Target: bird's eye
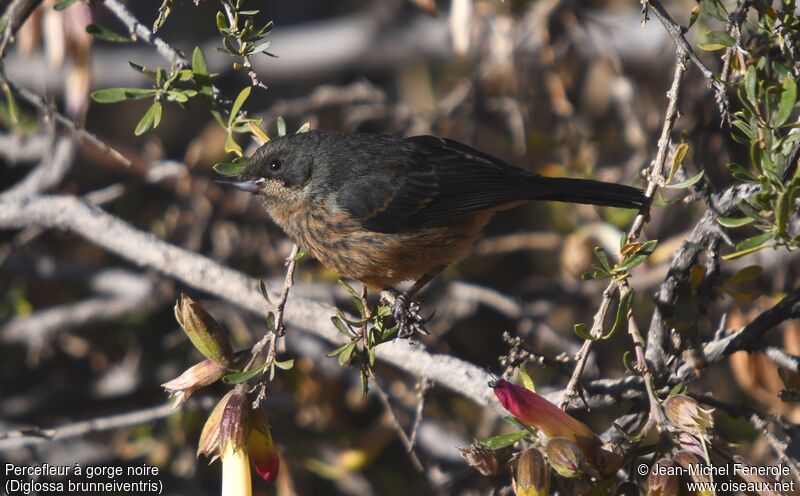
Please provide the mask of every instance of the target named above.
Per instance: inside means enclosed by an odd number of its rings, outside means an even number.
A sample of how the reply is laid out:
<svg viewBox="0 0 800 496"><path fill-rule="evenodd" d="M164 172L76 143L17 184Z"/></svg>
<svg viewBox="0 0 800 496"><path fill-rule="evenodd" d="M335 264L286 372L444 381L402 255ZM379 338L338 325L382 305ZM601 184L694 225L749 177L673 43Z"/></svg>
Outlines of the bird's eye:
<svg viewBox="0 0 800 496"><path fill-rule="evenodd" d="M282 163L280 160L276 159L272 159L270 162L269 166L271 171L275 172L279 171L282 167Z"/></svg>

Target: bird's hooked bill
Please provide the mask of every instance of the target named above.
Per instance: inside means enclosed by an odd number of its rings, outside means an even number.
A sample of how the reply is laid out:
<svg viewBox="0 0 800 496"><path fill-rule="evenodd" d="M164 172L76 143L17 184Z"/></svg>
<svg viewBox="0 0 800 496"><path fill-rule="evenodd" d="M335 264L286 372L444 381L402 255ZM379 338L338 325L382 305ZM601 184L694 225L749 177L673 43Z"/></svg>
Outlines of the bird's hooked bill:
<svg viewBox="0 0 800 496"><path fill-rule="evenodd" d="M251 193L257 193L261 188L261 182L254 180L250 180L248 181L216 181L217 183L229 185L234 187L240 190Z"/></svg>

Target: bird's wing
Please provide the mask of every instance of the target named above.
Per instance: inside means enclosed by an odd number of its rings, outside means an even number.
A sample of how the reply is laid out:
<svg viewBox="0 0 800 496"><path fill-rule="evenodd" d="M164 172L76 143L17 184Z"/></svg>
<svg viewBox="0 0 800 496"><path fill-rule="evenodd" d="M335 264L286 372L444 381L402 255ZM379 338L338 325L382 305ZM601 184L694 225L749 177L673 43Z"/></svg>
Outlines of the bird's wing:
<svg viewBox="0 0 800 496"><path fill-rule="evenodd" d="M369 229L381 232L399 232L421 225L434 225L454 218L530 197L536 182L530 179L536 176L511 166L495 158L455 141L428 136L418 136L404 140L415 152L404 157L405 161L390 170L383 169L373 174L368 170L360 177L352 181L337 196L338 202Z"/></svg>

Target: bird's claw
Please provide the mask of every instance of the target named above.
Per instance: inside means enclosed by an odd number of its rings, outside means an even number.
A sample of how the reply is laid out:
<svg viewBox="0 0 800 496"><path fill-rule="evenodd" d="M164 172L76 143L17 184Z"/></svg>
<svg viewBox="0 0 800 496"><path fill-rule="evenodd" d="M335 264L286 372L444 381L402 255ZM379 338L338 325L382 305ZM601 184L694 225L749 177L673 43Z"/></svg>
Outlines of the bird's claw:
<svg viewBox="0 0 800 496"><path fill-rule="evenodd" d="M397 337L401 339L407 339L412 337L416 334L428 334L425 324L433 317L423 317L420 312L421 308L418 302L414 301L409 301L407 296L403 294L394 295L394 302L388 301L392 306L392 315L396 322L397 326Z"/></svg>

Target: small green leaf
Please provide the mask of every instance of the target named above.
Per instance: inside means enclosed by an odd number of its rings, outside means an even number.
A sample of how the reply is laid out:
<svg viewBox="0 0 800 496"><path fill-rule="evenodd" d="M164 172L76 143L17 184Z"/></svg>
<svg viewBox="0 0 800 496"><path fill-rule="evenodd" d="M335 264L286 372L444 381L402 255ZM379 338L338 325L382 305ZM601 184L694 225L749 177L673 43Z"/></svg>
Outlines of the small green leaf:
<svg viewBox="0 0 800 496"><path fill-rule="evenodd" d="M262 296L268 303L272 304L272 303L269 297L265 281L261 279L260 279L258 283L258 287L259 291ZM221 164L215 164L214 168L218 165L223 165Z"/></svg>
<svg viewBox="0 0 800 496"><path fill-rule="evenodd" d="M222 381L226 384L237 384L245 382L251 379L256 376L266 368L266 364L244 371L234 373L223 376Z"/></svg>
<svg viewBox="0 0 800 496"><path fill-rule="evenodd" d="M741 217L737 218L731 217L717 217L716 219L718 223L725 227L730 228L735 228L743 226L752 223L754 219L747 217Z"/></svg>
<svg viewBox="0 0 800 496"><path fill-rule="evenodd" d="M751 237L740 242L736 246L736 250L745 250L756 247L761 245L768 240L774 236L771 232L766 232L761 234Z"/></svg>
<svg viewBox="0 0 800 496"><path fill-rule="evenodd" d="M623 359L622 359L624 367L628 372L632 372L636 369L635 368L632 361L632 356L630 351L625 351L623 355Z"/></svg>
<svg viewBox="0 0 800 496"><path fill-rule="evenodd" d="M724 284L736 284L753 280L759 277L763 272L763 268L758 265L752 265L743 268L725 280Z"/></svg>
<svg viewBox="0 0 800 496"><path fill-rule="evenodd" d="M589 332L587 325L583 323L579 323L574 325L574 331L576 335L580 338L584 340L593 340Z"/></svg>
<svg viewBox="0 0 800 496"><path fill-rule="evenodd" d="M237 176L241 174L246 167L246 163L229 162L225 163L218 163L213 166L213 170L220 174L224 176Z"/></svg>
<svg viewBox="0 0 800 496"><path fill-rule="evenodd" d="M775 126L782 126L790 117L797 99L797 84L793 77L787 76L783 82L783 87L777 113L775 120Z"/></svg>
<svg viewBox="0 0 800 496"><path fill-rule="evenodd" d="M528 436L529 431L525 430L520 430L510 433L486 438L480 441L481 445L485 448L491 450L498 450L512 445Z"/></svg>
<svg viewBox="0 0 800 496"><path fill-rule="evenodd" d="M153 102L137 124L134 133L136 136L140 136L153 128L157 127L160 122L162 113L162 107L160 102Z"/></svg>
<svg viewBox="0 0 800 496"><path fill-rule="evenodd" d="M297 262L299 261L307 255L307 253L304 249L300 248L297 251L297 252L293 258L292 257L292 261Z"/></svg>
<svg viewBox="0 0 800 496"><path fill-rule="evenodd" d="M284 137L286 134L286 125L285 121L282 116L278 116L276 123L277 127L277 130L279 137Z"/></svg>
<svg viewBox="0 0 800 496"><path fill-rule="evenodd" d="M157 91L154 89L128 88L111 88L94 91L91 95L92 99L99 103L116 103L121 101L141 99L151 97L155 95Z"/></svg>
<svg viewBox="0 0 800 496"><path fill-rule="evenodd" d="M283 361L279 361L275 360L274 363L275 366L283 370L290 370L294 365L294 359L290 359L290 360Z"/></svg>
<svg viewBox="0 0 800 496"><path fill-rule="evenodd" d="M3 91L5 95L8 114L9 114L10 123L13 125L19 124L19 111L18 106L11 90L8 84L3 84Z"/></svg>
<svg viewBox="0 0 800 496"><path fill-rule="evenodd" d="M229 120L229 126L232 126L235 119L239 112L239 111L249 96L251 91L251 87L247 86L239 93L232 106L230 115Z"/></svg>
<svg viewBox="0 0 800 496"><path fill-rule="evenodd" d="M333 316L329 318L333 324L337 329L341 333L348 337L352 337L353 335L349 328L343 319L337 316Z"/></svg>
<svg viewBox="0 0 800 496"><path fill-rule="evenodd" d="M311 127L310 122L306 122L299 128L297 130L295 134L299 134L304 133L309 131Z"/></svg>
<svg viewBox="0 0 800 496"><path fill-rule="evenodd" d="M207 61L200 47L196 46L193 51L192 58L192 70L194 74L204 75L209 76L209 70Z"/></svg>
<svg viewBox="0 0 800 496"><path fill-rule="evenodd" d="M594 247L594 253L602 268L605 272L610 273L612 270L612 268L608 258L604 250L600 247Z"/></svg>
<svg viewBox="0 0 800 496"><path fill-rule="evenodd" d="M527 372L523 367L519 369L520 378L524 387L532 392L536 392L535 384L531 376Z"/></svg>
<svg viewBox="0 0 800 496"><path fill-rule="evenodd" d="M674 176L674 175L683 163L685 159L688 154L689 148L689 143L681 143L677 148L673 156L672 165L667 180L667 184L671 182Z"/></svg>
<svg viewBox="0 0 800 496"><path fill-rule="evenodd" d="M747 70L745 77L745 88L748 100L752 105L757 106L758 104L756 92L757 79L756 68L754 65L750 65Z"/></svg>
<svg viewBox="0 0 800 496"><path fill-rule="evenodd" d="M128 43L132 41L130 36L126 36L116 32L104 26L92 23L86 26L86 32L93 36L94 38L111 42L115 42Z"/></svg>
<svg viewBox="0 0 800 496"><path fill-rule="evenodd" d="M621 296L617 309L614 323L611 330L607 334L603 335L601 339L605 340L610 338L620 329L627 328L627 315L632 305L632 300L634 291L631 289Z"/></svg>
<svg viewBox="0 0 800 496"><path fill-rule="evenodd" d="M345 366L351 362L353 358L356 348L356 342L352 342L345 346L345 347L338 356L338 362L340 366Z"/></svg>
<svg viewBox="0 0 800 496"><path fill-rule="evenodd" d="M672 387L669 393L668 394L669 397L674 396L678 394L684 394L688 389L688 388L685 383L681 382Z"/></svg>
<svg viewBox="0 0 800 496"><path fill-rule="evenodd" d="M665 188L680 189L687 188L693 185L699 181L703 176L705 171L701 170L699 173L681 182L672 184L665 185Z"/></svg>
<svg viewBox="0 0 800 496"><path fill-rule="evenodd" d="M708 51L714 51L734 46L736 42L734 38L726 32L720 31L712 31L707 34L705 42L697 45L702 49Z"/></svg>
<svg viewBox="0 0 800 496"><path fill-rule="evenodd" d="M68 7L73 4L77 0L60 0L53 6L54 10L59 11L66 9Z"/></svg>
<svg viewBox="0 0 800 496"><path fill-rule="evenodd" d="M222 32L228 29L228 24L225 15L220 11L218 11L216 15L216 21L217 27L220 32Z"/></svg>
<svg viewBox="0 0 800 496"><path fill-rule="evenodd" d="M226 138L224 149L226 153L235 153L238 157L242 157L242 150L241 146L237 143L233 137L232 133L229 133Z"/></svg>

